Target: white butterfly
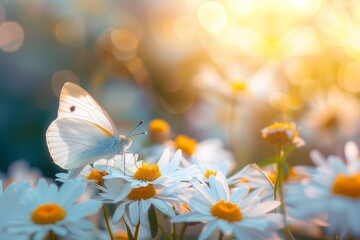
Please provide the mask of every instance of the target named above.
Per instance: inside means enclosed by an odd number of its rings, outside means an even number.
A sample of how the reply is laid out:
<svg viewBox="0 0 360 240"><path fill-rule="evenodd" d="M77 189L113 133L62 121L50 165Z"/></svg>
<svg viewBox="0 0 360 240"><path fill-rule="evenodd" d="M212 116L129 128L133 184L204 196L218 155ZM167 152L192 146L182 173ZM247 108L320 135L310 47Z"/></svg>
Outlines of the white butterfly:
<svg viewBox="0 0 360 240"><path fill-rule="evenodd" d="M47 145L52 158L56 164L65 169L76 169L80 172L83 167L100 159L112 159L117 155L121 155L130 147L131 143L130 138L120 135L115 125L105 110L83 89L79 86L73 83L67 82L63 87L61 92L58 116L50 125L46 133Z"/></svg>

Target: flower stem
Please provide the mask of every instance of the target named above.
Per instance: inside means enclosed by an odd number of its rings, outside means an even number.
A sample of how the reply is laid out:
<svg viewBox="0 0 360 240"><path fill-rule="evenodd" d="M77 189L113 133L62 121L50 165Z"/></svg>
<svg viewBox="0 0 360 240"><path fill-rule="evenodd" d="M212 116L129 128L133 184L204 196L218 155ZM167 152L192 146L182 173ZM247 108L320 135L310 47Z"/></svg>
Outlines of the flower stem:
<svg viewBox="0 0 360 240"><path fill-rule="evenodd" d="M57 240L57 238L56 234L52 231L51 232L50 230L49 235L50 240Z"/></svg>
<svg viewBox="0 0 360 240"><path fill-rule="evenodd" d="M103 207L103 212L104 216L108 231L109 235L111 240L114 240L114 238L111 228L108 216L107 210L105 204L103 204L102 209Z"/></svg>
<svg viewBox="0 0 360 240"><path fill-rule="evenodd" d="M290 230L287 222L286 209L283 191L283 183L286 176L285 175L285 169L284 169L286 158L282 150L282 146L278 143L276 151L277 167L277 176L274 191L274 200L277 200L278 197L280 201L280 208L283 215L284 227L285 225L284 233L287 239L295 240L293 239L295 239Z"/></svg>
<svg viewBox="0 0 360 240"><path fill-rule="evenodd" d="M279 196L282 197L280 193L280 189L282 184L282 179L283 181L281 174L281 145L278 144L276 147L276 155L277 171L277 175L276 180L274 186L274 200L277 200Z"/></svg>
<svg viewBox="0 0 360 240"><path fill-rule="evenodd" d="M162 226L159 224L159 228L164 237L168 240L171 239L169 237Z"/></svg>
<svg viewBox="0 0 360 240"><path fill-rule="evenodd" d="M223 240L224 236L223 232L221 230L219 234L218 240Z"/></svg>
<svg viewBox="0 0 360 240"><path fill-rule="evenodd" d="M171 232L171 238L172 240L176 240L176 224L174 223L172 223Z"/></svg>
<svg viewBox="0 0 360 240"><path fill-rule="evenodd" d="M140 222L140 220L136 227L135 232L134 239L137 240L138 240L140 229L140 225L141 227Z"/></svg>
<svg viewBox="0 0 360 240"><path fill-rule="evenodd" d="M187 228L188 224L187 223L183 223L180 233L179 238L179 240L182 240Z"/></svg>

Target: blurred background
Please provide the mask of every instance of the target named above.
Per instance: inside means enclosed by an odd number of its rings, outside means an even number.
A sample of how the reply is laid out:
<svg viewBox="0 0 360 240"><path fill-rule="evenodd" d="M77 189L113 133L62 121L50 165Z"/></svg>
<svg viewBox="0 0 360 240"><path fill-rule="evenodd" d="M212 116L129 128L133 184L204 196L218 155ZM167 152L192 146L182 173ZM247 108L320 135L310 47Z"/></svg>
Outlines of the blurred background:
<svg viewBox="0 0 360 240"><path fill-rule="evenodd" d="M32 167L40 168L45 176L52 177L61 170L52 161L46 146L45 133L48 126L56 118L60 91L63 84L69 81L81 85L106 109L122 133L127 133L142 119L146 121L141 130L145 131L149 122L156 118L164 119L172 126L174 136L181 133L200 140L216 137L221 139L226 147L233 152L240 168L250 162L259 162L275 154L273 147L263 140L260 132L262 128L276 121L295 121L301 128L301 135L307 146L295 151L289 158L290 164L309 164L309 150L316 148L326 154L342 154L343 144L350 139L360 142L360 2L356 0L182 0L174 1L156 0L152 1L100 0L0 0L0 171L6 172L12 162L22 159L27 160ZM138 151L147 140L147 136L139 136L134 141L133 151Z"/></svg>

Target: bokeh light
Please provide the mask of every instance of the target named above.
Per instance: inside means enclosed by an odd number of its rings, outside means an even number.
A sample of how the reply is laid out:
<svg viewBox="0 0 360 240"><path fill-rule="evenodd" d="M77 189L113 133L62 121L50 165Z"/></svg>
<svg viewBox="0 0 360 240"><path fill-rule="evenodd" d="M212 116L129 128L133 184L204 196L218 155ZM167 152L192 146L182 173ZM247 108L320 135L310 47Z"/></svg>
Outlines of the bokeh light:
<svg viewBox="0 0 360 240"><path fill-rule="evenodd" d="M213 1L205 1L200 7L198 10L197 14L199 21L201 25L205 30L210 32L215 33L219 32L224 29L227 23L227 21L228 15L224 6L217 2Z"/></svg>
<svg viewBox="0 0 360 240"><path fill-rule="evenodd" d="M18 23L10 21L9 22L5 22L0 25L0 49L5 52L14 52L18 50L22 45L24 40L24 30Z"/></svg>
<svg viewBox="0 0 360 240"><path fill-rule="evenodd" d="M55 28L55 35L58 41L61 43L65 45L74 45L79 44L84 40L86 28L85 30L85 23L84 23L82 18L77 16L72 16L59 21L56 25Z"/></svg>
<svg viewBox="0 0 360 240"><path fill-rule="evenodd" d="M80 81L77 75L73 72L69 70L63 69L65 70L60 70L54 73L51 79L52 89L54 93L56 96L60 96L61 90L63 85L67 82L72 82L79 85Z"/></svg>

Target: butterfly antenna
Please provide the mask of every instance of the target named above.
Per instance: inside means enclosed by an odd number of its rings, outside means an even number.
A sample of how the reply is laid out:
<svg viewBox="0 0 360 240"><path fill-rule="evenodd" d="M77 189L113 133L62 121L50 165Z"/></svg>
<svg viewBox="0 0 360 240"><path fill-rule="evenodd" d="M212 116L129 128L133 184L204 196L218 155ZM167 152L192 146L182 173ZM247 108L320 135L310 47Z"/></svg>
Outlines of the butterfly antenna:
<svg viewBox="0 0 360 240"><path fill-rule="evenodd" d="M139 135L145 135L149 133L145 131L146 132L136 133L129 136L127 137L131 137Z"/></svg>
<svg viewBox="0 0 360 240"><path fill-rule="evenodd" d="M130 137L132 132L141 125L142 125L144 121L142 120L138 123L138 125L136 126L127 134L127 138Z"/></svg>

